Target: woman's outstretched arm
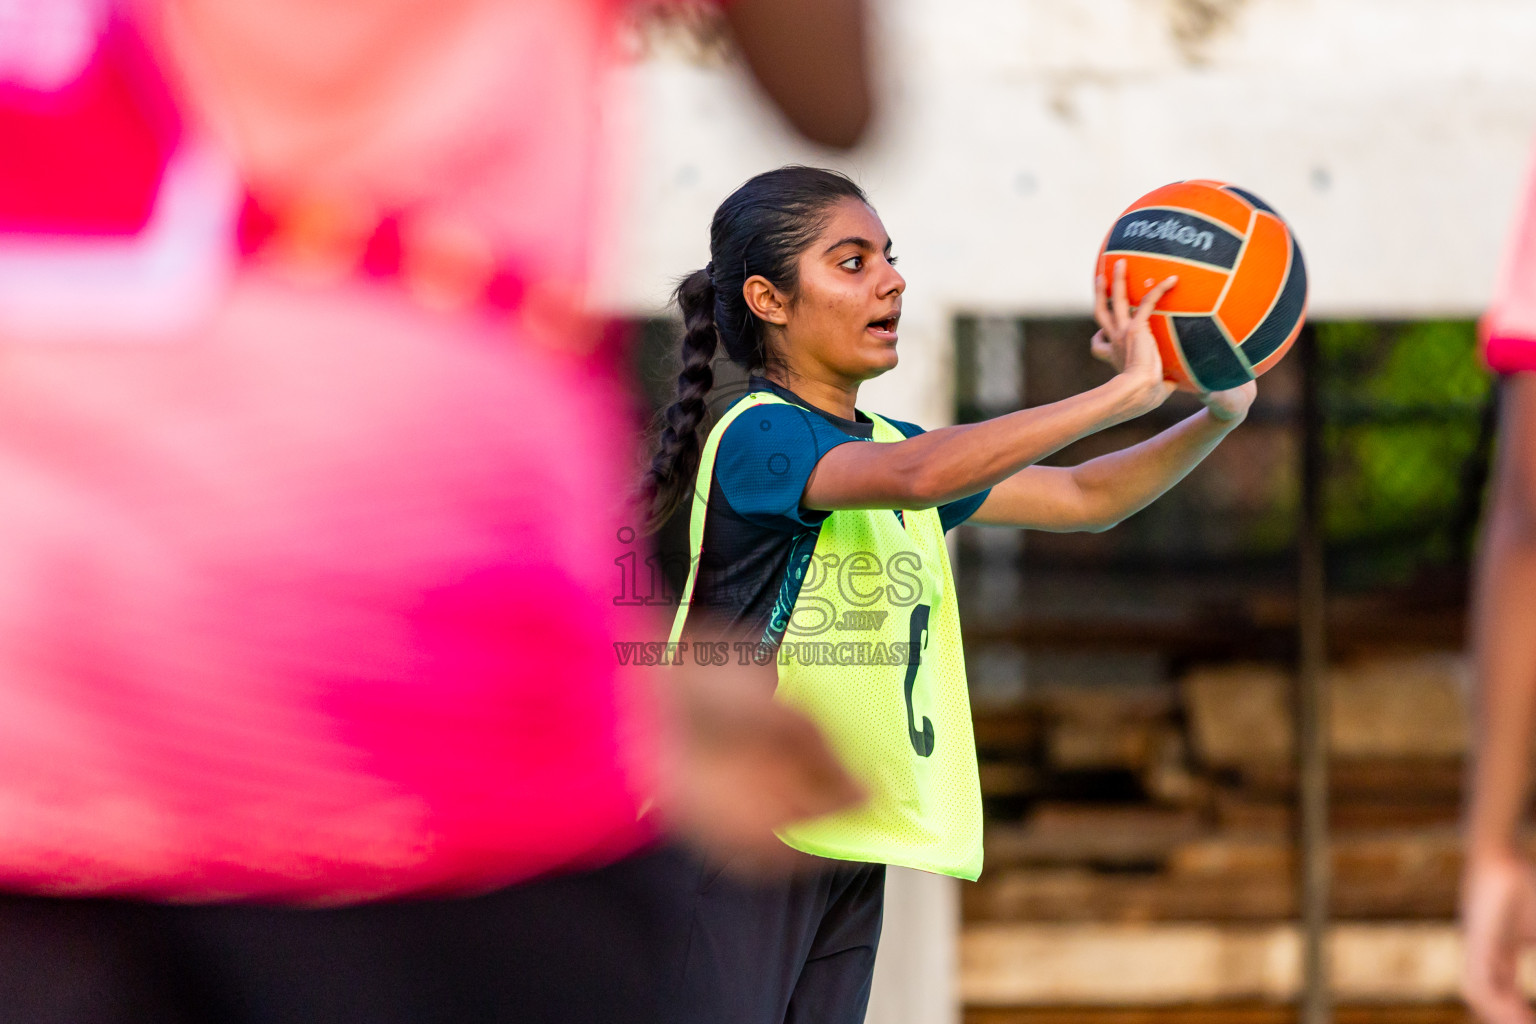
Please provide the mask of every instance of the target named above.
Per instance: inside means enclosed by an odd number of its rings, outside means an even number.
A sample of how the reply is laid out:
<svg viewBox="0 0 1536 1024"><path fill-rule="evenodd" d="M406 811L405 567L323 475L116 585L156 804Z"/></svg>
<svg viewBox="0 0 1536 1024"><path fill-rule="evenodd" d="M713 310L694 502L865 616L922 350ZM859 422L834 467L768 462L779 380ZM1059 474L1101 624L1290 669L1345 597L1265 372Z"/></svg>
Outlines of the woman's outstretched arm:
<svg viewBox="0 0 1536 1024"><path fill-rule="evenodd" d="M979 423L937 429L894 444L841 444L820 459L808 480L801 503L808 509L929 508L976 493L997 484L1071 443L1113 425L1133 419L1160 406L1174 388L1163 377L1162 361L1147 322L1158 301L1178 280L1173 276L1158 284L1132 314L1126 295L1123 260L1116 264L1112 294L1106 299L1100 286L1100 321L1116 349L1118 374L1103 385L1059 402L1019 411Z"/></svg>
<svg viewBox="0 0 1536 1024"><path fill-rule="evenodd" d="M970 521L974 523L1029 528L1058 532L1106 530L1141 510L1184 478L1243 420L1257 390L1252 381L1238 389L1209 396L1207 407L1146 441L1069 468L1029 466L996 485Z"/></svg>

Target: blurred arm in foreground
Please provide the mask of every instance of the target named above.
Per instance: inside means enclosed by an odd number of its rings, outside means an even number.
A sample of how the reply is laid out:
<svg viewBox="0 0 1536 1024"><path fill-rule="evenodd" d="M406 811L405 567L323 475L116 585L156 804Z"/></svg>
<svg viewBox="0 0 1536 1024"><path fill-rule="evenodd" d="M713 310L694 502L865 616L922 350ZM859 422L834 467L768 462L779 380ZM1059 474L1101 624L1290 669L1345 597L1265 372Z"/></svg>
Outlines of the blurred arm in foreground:
<svg viewBox="0 0 1536 1024"><path fill-rule="evenodd" d="M747 64L775 104L805 136L823 145L844 148L859 142L872 114L872 102L866 40L866 22L863 0L735 0L726 7L726 16Z"/></svg>
<svg viewBox="0 0 1536 1024"><path fill-rule="evenodd" d="M819 729L803 714L773 698L776 676L773 666L681 666L668 670L661 687L669 707L665 717L673 733L661 744L657 804L664 827L708 856L739 873L775 873L807 865L810 859L778 841L774 829L855 806L867 795L841 766Z"/></svg>
<svg viewBox="0 0 1536 1024"><path fill-rule="evenodd" d="M1492 303L1481 324L1484 359L1493 370L1503 374L1498 455L1474 582L1470 637L1475 657L1476 691L1473 697L1474 741L1467 793L1466 862L1460 900L1465 946L1463 992L1473 1011L1488 1024L1533 1024L1536 1020L1522 993L1517 967L1522 949L1536 943L1536 871L1517 839L1530 792L1530 769L1536 733L1536 628L1530 616L1536 601L1536 378L1536 178L1530 180Z"/></svg>
<svg viewBox="0 0 1536 1024"><path fill-rule="evenodd" d="M1536 601L1536 379L1524 374L1509 378L1504 388L1499 459L1475 586L1472 628L1478 686L1474 699L1476 737L1467 816L1467 860L1462 893L1462 914L1466 945L1465 996L1473 1008L1489 1024L1528 1024L1536 1019L1521 992L1516 971L1521 948L1536 942L1536 869L1518 847L1517 836L1529 792L1533 737L1536 728L1536 627L1530 616Z"/></svg>

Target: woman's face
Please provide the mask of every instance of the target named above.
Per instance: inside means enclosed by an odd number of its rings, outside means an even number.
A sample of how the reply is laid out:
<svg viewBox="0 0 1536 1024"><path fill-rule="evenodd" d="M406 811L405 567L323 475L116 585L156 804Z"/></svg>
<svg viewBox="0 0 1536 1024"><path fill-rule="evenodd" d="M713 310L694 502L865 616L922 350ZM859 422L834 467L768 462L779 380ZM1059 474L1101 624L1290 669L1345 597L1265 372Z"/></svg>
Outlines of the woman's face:
<svg viewBox="0 0 1536 1024"><path fill-rule="evenodd" d="M848 197L833 207L819 236L801 256L797 291L765 310L752 298L750 281L748 299L765 319L778 326L769 342L793 374L838 383L855 384L877 376L897 365L897 330L905 281L895 268L891 241L876 213L864 203Z"/></svg>

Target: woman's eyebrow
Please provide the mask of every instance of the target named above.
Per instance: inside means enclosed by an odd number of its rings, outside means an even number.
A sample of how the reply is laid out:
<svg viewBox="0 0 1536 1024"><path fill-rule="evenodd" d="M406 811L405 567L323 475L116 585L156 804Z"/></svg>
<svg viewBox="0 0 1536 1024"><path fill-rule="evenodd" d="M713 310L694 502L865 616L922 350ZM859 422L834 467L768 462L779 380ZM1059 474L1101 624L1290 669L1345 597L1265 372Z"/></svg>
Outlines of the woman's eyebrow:
<svg viewBox="0 0 1536 1024"><path fill-rule="evenodd" d="M865 250L876 250L875 245L869 240L860 236L848 236L837 241L830 245L824 250L824 254L829 254L841 247L847 245L852 245ZM880 251L889 252L893 244L892 240L888 238Z"/></svg>
<svg viewBox="0 0 1536 1024"><path fill-rule="evenodd" d="M852 245L862 249L868 250L873 249L872 243L868 240L859 236L850 236L841 239L830 245L824 250L824 254L829 254L842 247L848 245Z"/></svg>

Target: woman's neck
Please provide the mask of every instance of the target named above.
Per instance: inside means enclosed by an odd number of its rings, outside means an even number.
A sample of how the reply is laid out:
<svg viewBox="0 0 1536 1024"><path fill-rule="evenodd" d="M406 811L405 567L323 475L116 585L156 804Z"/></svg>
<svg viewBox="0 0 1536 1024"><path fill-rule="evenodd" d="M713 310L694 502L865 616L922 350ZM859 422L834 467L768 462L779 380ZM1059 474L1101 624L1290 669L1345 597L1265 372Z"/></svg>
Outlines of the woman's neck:
<svg viewBox="0 0 1536 1024"><path fill-rule="evenodd" d="M788 367L764 371L765 378L793 393L806 402L820 410L850 421L857 419L856 406L858 383L844 384L823 380L815 376L798 373Z"/></svg>

